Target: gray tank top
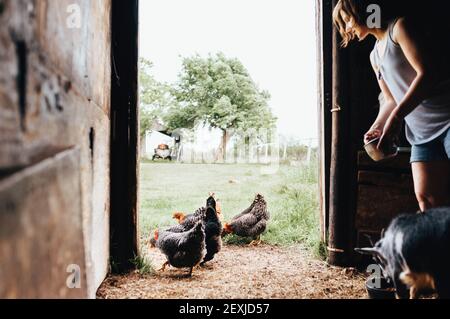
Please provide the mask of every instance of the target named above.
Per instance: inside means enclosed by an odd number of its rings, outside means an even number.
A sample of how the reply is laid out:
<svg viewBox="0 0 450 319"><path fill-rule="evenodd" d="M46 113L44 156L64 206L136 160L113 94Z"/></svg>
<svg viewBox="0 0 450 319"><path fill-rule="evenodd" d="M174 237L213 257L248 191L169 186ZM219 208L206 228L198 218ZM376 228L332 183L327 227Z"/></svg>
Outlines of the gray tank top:
<svg viewBox="0 0 450 319"><path fill-rule="evenodd" d="M437 138L450 128L450 79L439 84L434 91L433 95L429 99L425 100L411 113L405 118L406 124L406 136L409 142L413 145L419 145L427 143ZM393 39L393 30L397 20L389 25L389 30L387 40L386 49L383 57L381 57L377 48L378 42L376 43L375 47L370 56L371 62L378 71L378 77L383 79L391 92L397 104L403 100L417 74L405 56L401 48Z"/></svg>

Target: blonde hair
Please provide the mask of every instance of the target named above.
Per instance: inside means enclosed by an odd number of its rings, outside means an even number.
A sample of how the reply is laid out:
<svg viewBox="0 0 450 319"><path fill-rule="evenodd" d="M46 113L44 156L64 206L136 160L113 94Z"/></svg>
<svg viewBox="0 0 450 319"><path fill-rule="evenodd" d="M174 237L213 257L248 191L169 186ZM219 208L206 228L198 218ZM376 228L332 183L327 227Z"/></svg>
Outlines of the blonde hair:
<svg viewBox="0 0 450 319"><path fill-rule="evenodd" d="M365 22L369 14L368 15L367 9L370 4L377 4L383 7L383 18L388 16L385 11L387 8L385 1L375 0L339 0L334 9L333 14L333 21L339 32L342 38L341 47L347 47L351 41L355 39L355 35L351 32L347 32L346 27L346 22L343 20L342 13L344 13L357 24L361 25L365 24ZM385 27L389 21L382 18L382 26Z"/></svg>

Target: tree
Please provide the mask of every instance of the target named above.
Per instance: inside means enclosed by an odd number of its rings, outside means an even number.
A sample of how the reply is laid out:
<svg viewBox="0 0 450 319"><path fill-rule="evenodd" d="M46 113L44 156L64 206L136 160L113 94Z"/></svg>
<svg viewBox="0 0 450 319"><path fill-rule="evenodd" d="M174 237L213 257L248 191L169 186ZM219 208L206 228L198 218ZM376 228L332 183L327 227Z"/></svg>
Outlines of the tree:
<svg viewBox="0 0 450 319"><path fill-rule="evenodd" d="M178 103L173 104L166 117L166 123L169 128L194 128L197 122L204 122L215 128L221 129L223 133L221 148L221 156L225 159L227 143L231 137L229 133L232 130L241 130L265 128L269 129L274 127L276 119L268 105L270 94L266 91L260 90L240 61L234 58L231 59L220 53L216 55L210 55L206 58L196 55L188 58L184 58L179 80L174 89L174 94Z"/></svg>
<svg viewBox="0 0 450 319"><path fill-rule="evenodd" d="M163 122L164 114L172 107L176 100L172 93L173 91L170 85L165 83L161 83L156 80L151 73L153 63L141 57L139 65L140 97L140 131L141 137L145 136L146 132L151 129L155 122Z"/></svg>

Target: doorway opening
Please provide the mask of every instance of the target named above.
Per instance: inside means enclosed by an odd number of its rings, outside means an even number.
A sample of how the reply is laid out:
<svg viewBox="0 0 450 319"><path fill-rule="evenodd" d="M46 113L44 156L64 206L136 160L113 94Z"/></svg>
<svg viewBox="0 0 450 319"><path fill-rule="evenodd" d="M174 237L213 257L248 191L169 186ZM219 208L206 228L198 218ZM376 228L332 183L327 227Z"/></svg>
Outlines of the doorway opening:
<svg viewBox="0 0 450 319"><path fill-rule="evenodd" d="M140 90L140 157L141 163L139 224L143 246L153 230L170 226L174 221L171 216L176 212L191 213L204 204L210 192L215 193L222 206L225 222L249 206L257 193L263 194L268 202L273 222L263 237L264 242L276 245L305 243L319 249L318 165L317 90L316 20L314 2L302 3L289 0L281 4L275 1L206 1L155 0L140 3L140 50L139 54ZM228 239L234 243L238 238Z"/></svg>
<svg viewBox="0 0 450 319"><path fill-rule="evenodd" d="M314 4L300 4L296 1L286 1L283 6L271 0L263 4L255 1L238 2L206 1L198 0L187 3L174 0L141 2L139 7L140 27L140 52L133 52L132 63L139 66L139 85L140 105L135 104L135 112L128 110L132 141L141 141L134 146L140 156L130 159L137 165L127 173L139 188L139 196L131 197L140 211L135 210L127 231L134 227L136 240L131 243L138 253L129 257L140 272L107 280L99 293L100 297L123 297L141 291L144 298L190 297L193 290L199 298L298 297L319 297L329 285L330 270L321 259L326 253L323 237L323 221L319 183L319 139L317 110L319 85L317 61L316 10ZM250 205L258 192L264 196L271 217L258 247L247 247L252 239L229 235L223 238L223 249L204 267L195 270L187 291L184 269L171 268L163 273L155 271L167 258L159 250L148 248L156 229L161 230L179 223L173 213L188 214L203 206L212 192L220 204L222 226ZM362 294L358 289L361 277L347 281L354 288L342 292L348 297ZM111 289L108 281L125 281L130 291ZM301 288L302 278L316 278L311 290ZM134 121L140 117L140 131L135 130ZM255 284L267 288L256 292L252 288ZM152 290L140 289L143 283ZM332 273L337 283L340 275ZM252 274L266 274L255 278ZM277 22L268 26L267 21Z"/></svg>
<svg viewBox="0 0 450 319"><path fill-rule="evenodd" d="M316 257L325 258L326 253L322 240L320 224L317 105L318 97L316 14L314 2L285 1L282 5L275 1L260 2L254 1L212 1L198 0L189 2L173 0L144 2L140 4L140 139L140 201L139 218L141 247L149 262L157 268L158 250L148 250L148 243L154 236L155 230L165 229L177 223L176 214L188 215L205 205L208 194L214 193L221 209L222 226L251 205L257 193L264 195L271 218L261 240L265 245L282 247L297 246L307 247ZM231 235L223 237L223 255L234 259L234 253L225 249L245 248L254 238Z"/></svg>

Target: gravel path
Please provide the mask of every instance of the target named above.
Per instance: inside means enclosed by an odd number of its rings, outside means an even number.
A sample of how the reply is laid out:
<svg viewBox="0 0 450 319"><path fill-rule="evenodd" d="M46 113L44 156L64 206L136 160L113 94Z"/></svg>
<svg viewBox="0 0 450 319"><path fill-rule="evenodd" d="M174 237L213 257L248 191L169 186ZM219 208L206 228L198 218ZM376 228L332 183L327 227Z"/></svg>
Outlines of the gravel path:
<svg viewBox="0 0 450 319"><path fill-rule="evenodd" d="M99 289L97 298L106 299L116 298L147 299L183 298L204 299L252 299L256 298L267 299L275 298L288 299L318 298L335 299L349 298L354 299L366 298L364 283L365 276L352 269L345 269L330 267L325 263L310 257L306 251L298 247L282 248L262 245L257 247L225 246L222 251L214 260L204 267L195 270L192 278L183 278L187 271L167 267L166 271L144 276L137 273L133 273L123 276L110 276ZM159 269L165 260L163 255L157 249L152 249L147 253L155 269Z"/></svg>

